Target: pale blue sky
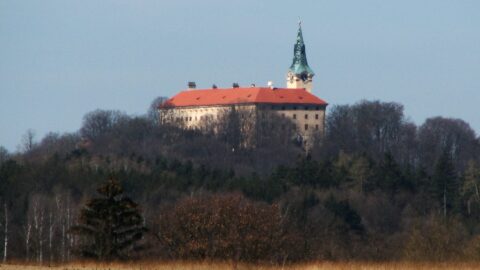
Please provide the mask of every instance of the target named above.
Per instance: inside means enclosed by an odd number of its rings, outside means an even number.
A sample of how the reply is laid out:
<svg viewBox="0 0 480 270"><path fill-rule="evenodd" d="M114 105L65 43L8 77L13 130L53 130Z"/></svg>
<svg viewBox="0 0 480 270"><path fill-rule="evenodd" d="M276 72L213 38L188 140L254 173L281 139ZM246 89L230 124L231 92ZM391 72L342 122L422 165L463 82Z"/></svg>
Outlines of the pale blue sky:
<svg viewBox="0 0 480 270"><path fill-rule="evenodd" d="M42 0L34 1L0 0L0 144L14 151L26 129L32 128L40 138L48 131L69 132L79 129L84 114L97 108L114 109L137 115L145 113L151 101L158 96L170 96L184 88L189 80L196 81L199 88L209 87L212 83L228 87L232 83L265 85L270 79L278 86L284 86L286 72L292 60L298 17L302 19L309 64L315 72L314 93L334 104L352 103L364 99L403 102L407 116L420 125L426 118L437 115L460 118L470 123L478 133L480 129L479 105L480 97L480 0L417 0L387 1L383 0L275 1L242 0L237 1L211 0L193 1L101 0L90 1Z"/></svg>

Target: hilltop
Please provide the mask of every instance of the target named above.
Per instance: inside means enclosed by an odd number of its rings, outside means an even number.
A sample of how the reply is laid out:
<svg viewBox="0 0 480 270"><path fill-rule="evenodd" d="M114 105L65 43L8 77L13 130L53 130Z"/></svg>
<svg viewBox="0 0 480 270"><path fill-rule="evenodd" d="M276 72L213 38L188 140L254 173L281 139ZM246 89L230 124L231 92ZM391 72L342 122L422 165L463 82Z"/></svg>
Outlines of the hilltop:
<svg viewBox="0 0 480 270"><path fill-rule="evenodd" d="M291 262L321 260L435 260L478 259L480 202L476 188L480 182L480 143L476 133L463 120L438 117L428 119L418 127L405 118L402 104L374 101L363 101L353 105L334 106L326 118L326 136L306 152L296 141L273 128L257 131L259 142L253 147L238 146L239 137L244 136L237 120L221 124L216 132L185 130L171 125L158 123L154 113L143 117L132 117L117 111L96 110L87 114L78 132L66 134L49 134L39 142L28 132L21 153L2 153L0 160L1 217L6 217L8 227L0 235L1 240L8 236L6 259L37 261L68 261L76 258L75 248L79 240L67 233L69 227L77 223L78 212L87 198L93 196L97 186L110 177L118 179L130 197L140 204L149 232L145 238L145 251L131 254L132 258L199 259L237 260L247 262ZM260 234L259 228L266 229L272 235Z"/></svg>

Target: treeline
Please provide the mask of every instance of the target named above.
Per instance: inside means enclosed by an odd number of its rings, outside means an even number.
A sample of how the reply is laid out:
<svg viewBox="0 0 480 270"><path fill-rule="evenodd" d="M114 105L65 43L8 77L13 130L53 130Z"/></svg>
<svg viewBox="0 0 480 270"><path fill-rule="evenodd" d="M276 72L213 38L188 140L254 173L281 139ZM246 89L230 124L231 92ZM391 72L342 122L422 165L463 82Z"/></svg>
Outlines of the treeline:
<svg viewBox="0 0 480 270"><path fill-rule="evenodd" d="M118 179L125 191L140 207L147 231L142 240L144 249L126 254L127 258L206 259L278 263L312 260L455 260L480 258L480 140L468 124L461 120L437 117L428 119L418 127L407 119L400 104L363 101L357 104L333 107L327 115L327 130L325 136L306 152L294 134L281 131L280 126L266 123L253 127L255 147L246 147L242 142L253 139L241 132L245 123L238 111L225 116L215 131L183 130L174 126L158 124L153 112L144 117L132 117L116 111L95 111L87 114L79 131L71 134L49 134L38 143L30 130L23 139L23 151L19 153L0 152L0 225L0 250L5 259L18 259L42 263L67 261L77 258L82 239L71 233L71 228L78 224L81 207L95 194L96 187L111 177Z"/></svg>

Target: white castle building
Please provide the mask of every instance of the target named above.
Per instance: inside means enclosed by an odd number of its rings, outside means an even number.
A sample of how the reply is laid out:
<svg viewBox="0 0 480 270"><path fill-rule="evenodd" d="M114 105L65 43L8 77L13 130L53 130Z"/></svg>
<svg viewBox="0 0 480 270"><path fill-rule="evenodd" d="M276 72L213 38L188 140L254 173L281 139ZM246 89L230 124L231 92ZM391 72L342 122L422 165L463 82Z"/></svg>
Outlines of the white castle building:
<svg viewBox="0 0 480 270"><path fill-rule="evenodd" d="M273 113L283 118L288 118L293 125L285 128L291 128L297 136L301 137L306 146L311 138L323 135L325 127L325 113L327 102L313 94L313 78L315 74L309 66L307 60L301 25L299 25L296 42L294 46L294 55L292 64L288 70L287 75L286 88L276 88L271 86L263 87L257 87L253 85L248 87L241 87L235 83L232 88L220 88L214 87L206 89L196 89L195 83L189 83L189 88L180 92L159 106L160 122L174 124L186 128L202 129L209 125L213 125L225 114L233 109L248 112L248 121L256 121L259 114L269 114Z"/></svg>

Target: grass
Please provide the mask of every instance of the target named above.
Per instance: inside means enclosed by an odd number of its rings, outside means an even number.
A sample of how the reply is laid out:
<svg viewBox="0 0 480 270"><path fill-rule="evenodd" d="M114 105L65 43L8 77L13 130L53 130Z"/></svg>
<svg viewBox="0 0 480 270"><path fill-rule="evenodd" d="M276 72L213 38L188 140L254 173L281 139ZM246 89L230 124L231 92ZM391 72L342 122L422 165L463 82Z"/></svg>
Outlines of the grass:
<svg viewBox="0 0 480 270"><path fill-rule="evenodd" d="M279 266L264 266L244 264L239 264L237 270L272 270L276 269L291 270L347 270L351 269L366 270L406 270L415 269L428 270L439 269L443 270L452 269L480 269L480 263L462 263L458 262L452 263L415 263L403 262L381 263L362 263L356 262L352 263L332 262L321 262L317 263L313 263L292 265L283 267ZM21 264L6 264L0 265L0 270L18 270L22 269L29 270L214 270L233 269L232 264L226 263L210 263L168 262L163 263L113 264L78 263L55 266L41 266Z"/></svg>

